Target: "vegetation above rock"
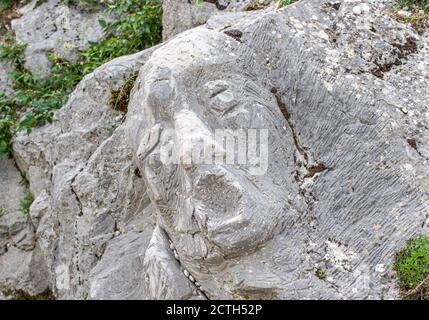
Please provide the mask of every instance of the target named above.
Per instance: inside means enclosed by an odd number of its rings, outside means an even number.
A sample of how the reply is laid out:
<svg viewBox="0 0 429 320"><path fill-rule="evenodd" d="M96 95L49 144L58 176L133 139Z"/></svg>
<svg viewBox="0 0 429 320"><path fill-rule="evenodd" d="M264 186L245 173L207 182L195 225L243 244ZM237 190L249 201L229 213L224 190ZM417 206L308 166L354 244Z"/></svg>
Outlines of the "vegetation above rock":
<svg viewBox="0 0 429 320"><path fill-rule="evenodd" d="M404 249L403 249L397 254L394 268L397 274L400 289L403 297L407 299L429 300L429 237L425 235L422 235L415 238L408 240Z"/></svg>
<svg viewBox="0 0 429 320"><path fill-rule="evenodd" d="M429 12L429 0L396 0L396 2L397 6L403 8L408 7L408 9L421 9L427 12Z"/></svg>
<svg viewBox="0 0 429 320"><path fill-rule="evenodd" d="M417 32L421 34L427 30L429 26L429 0L396 0L395 5L391 14L393 18L402 23L410 24Z"/></svg>
<svg viewBox="0 0 429 320"><path fill-rule="evenodd" d="M55 299L51 290L50 289L46 289L45 291L41 293L36 295L32 295L23 290L9 290L4 292L4 295L10 299L15 300L55 300Z"/></svg>
<svg viewBox="0 0 429 320"><path fill-rule="evenodd" d="M286 6L298 1L299 0L280 0L279 2L281 6Z"/></svg>
<svg viewBox="0 0 429 320"><path fill-rule="evenodd" d="M14 92L9 97L0 91L0 157L11 156L11 147L10 143L13 136L19 130L30 132L32 128L42 126L52 121L53 117L53 111L60 108L67 100L68 96L77 84L84 76L103 64L117 57L138 52L159 43L162 38L162 2L158 0L119 0L107 5L106 11L120 18L112 22L99 21L109 34L109 38L92 46L87 50L81 53L78 61L72 62L61 60L53 53L49 56L53 66L51 76L47 79L38 79L24 68L24 52L25 46L14 44L0 44L0 61L7 61L13 65L14 71L9 74L12 79ZM100 1L88 0L66 0L67 4L71 4L89 8Z"/></svg>
<svg viewBox="0 0 429 320"><path fill-rule="evenodd" d="M34 200L34 198L33 196L29 191L22 200L21 198L20 205L20 210L24 216L28 216L30 213L30 207Z"/></svg>

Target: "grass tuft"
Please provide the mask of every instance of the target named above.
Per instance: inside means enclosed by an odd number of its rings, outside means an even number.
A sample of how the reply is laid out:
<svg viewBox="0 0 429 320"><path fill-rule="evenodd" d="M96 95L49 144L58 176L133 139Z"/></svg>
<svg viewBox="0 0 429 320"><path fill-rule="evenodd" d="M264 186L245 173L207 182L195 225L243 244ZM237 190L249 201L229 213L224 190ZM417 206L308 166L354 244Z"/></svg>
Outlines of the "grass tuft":
<svg viewBox="0 0 429 320"><path fill-rule="evenodd" d="M0 61L5 60L13 64L15 70L11 74L14 92L9 97L0 91L0 158L10 157L11 153L11 138L19 131L31 132L32 128L39 127L52 122L53 118L53 112L66 103L68 96L83 77L105 63L120 56L136 53L154 45L160 42L162 38L162 0L118 0L106 4L106 11L118 17L118 21L112 22L99 21L111 37L94 45L87 50L81 53L77 62L68 62L60 59L53 54L49 57L53 65L51 76L47 79L38 79L24 68L24 54L25 47L14 44L0 45ZM93 0L63 0L70 5L75 5L81 8L90 8L101 2ZM122 104L119 108L126 110ZM120 101L125 101L123 96Z"/></svg>
<svg viewBox="0 0 429 320"><path fill-rule="evenodd" d="M124 85L118 90L111 90L111 94L109 100L109 105L115 110L125 113L127 112L131 92L138 75L138 72L135 72L126 79Z"/></svg>
<svg viewBox="0 0 429 320"><path fill-rule="evenodd" d="M34 199L33 195L29 192L28 192L23 199L20 200L20 210L24 216L29 216L30 212L30 208L34 200Z"/></svg>
<svg viewBox="0 0 429 320"><path fill-rule="evenodd" d="M415 238L408 240L404 249L397 253L394 268L397 274L399 287L403 298L415 300L429 300L429 236L422 235Z"/></svg>

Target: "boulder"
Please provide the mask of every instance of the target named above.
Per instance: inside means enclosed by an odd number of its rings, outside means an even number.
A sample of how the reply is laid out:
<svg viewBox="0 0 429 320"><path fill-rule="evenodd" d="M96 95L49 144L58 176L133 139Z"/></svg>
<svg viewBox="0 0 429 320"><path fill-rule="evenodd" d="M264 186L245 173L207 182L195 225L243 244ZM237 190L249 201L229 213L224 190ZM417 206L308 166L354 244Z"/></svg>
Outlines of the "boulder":
<svg viewBox="0 0 429 320"><path fill-rule="evenodd" d="M304 299L387 299L397 297L392 267L395 254L411 236L429 231L427 213L429 209L427 140L429 136L428 109L428 67L427 34L419 35L410 27L392 19L383 3L376 1L346 1L304 0L281 9L245 14L239 19L213 16L205 25L180 34L157 50L142 68L130 103L126 126L137 164L147 183L148 193L157 213L158 224L176 248L181 265L201 285L201 289L209 299L235 298ZM255 165L252 156L244 163L196 161L191 146L225 151L216 139L216 129L238 129L248 132L267 130L267 140L260 140L261 149L267 146L268 156ZM170 152L176 155L175 162L165 155Z"/></svg>
<svg viewBox="0 0 429 320"><path fill-rule="evenodd" d="M20 210L20 203L27 193L25 182L17 169L13 160L9 159L0 160L0 176L2 182L0 186L0 256L7 252L7 248L11 246L12 238L25 229L27 225L27 218Z"/></svg>
<svg viewBox="0 0 429 320"><path fill-rule="evenodd" d="M189 272L181 267L180 263L177 259L177 253L174 247L162 229L158 226L154 231L148 247L147 247L144 260L144 265L145 283L148 292L147 295L149 299L165 299L169 300L173 299L186 300L204 300L205 297L203 293L195 283L195 280L190 276Z"/></svg>
<svg viewBox="0 0 429 320"><path fill-rule="evenodd" d="M222 15L226 12L234 12L258 10L267 8L271 3L276 4L271 0L163 0L163 39L167 40L180 33L189 29L205 24L210 17L214 15Z"/></svg>
<svg viewBox="0 0 429 320"><path fill-rule="evenodd" d="M133 153L127 142L123 123L125 114L113 108L111 101L112 93L121 89L147 60L156 47L137 54L116 59L104 65L85 77L70 96L66 105L55 113L53 124L34 130L29 135L20 134L15 137L13 145L14 155L18 165L26 174L35 199L30 209L30 215L37 239L36 243L47 266L48 272L47 279L55 297L61 299L145 299L149 297L144 285L143 259L153 231L152 212L142 175L134 161Z"/></svg>
<svg viewBox="0 0 429 320"><path fill-rule="evenodd" d="M19 10L21 15L18 19L12 20L11 25L16 37L17 43L27 45L25 52L25 68L29 70L38 77L45 78L49 76L51 68L51 62L48 58L48 53L54 53L58 58L69 61L74 61L78 58L79 52L88 48L92 43L96 43L104 39L106 35L99 21L101 19L107 20L112 19L97 11L93 12L85 12L73 6L69 6L58 0L48 0L40 4L37 0L33 0L27 5L23 7Z"/></svg>
<svg viewBox="0 0 429 320"><path fill-rule="evenodd" d="M55 113L53 123L13 138L13 154L17 166L28 180L28 188L19 184L20 174L11 159L1 163L0 205L6 209L0 220L0 292L19 290L35 295L49 288L56 299L390 299L399 297L392 268L395 255L411 236L429 233L429 123L428 96L429 32L421 34L391 17L384 1L368 0L341 1L303 0L283 8L260 1L249 12L248 1L205 2L204 25L173 35L203 22L194 20L199 5L185 1L165 1L165 38L171 39L152 49L111 61L85 77L70 96L66 105ZM130 83L134 82L127 110L116 110L111 105L113 94ZM30 190L35 197L28 218L19 213L19 201ZM185 13L173 17L171 9Z"/></svg>
<svg viewBox="0 0 429 320"><path fill-rule="evenodd" d="M148 207L137 215L130 221L122 232L108 243L100 260L90 273L90 286L89 299L141 300L150 298L144 283L145 273L143 266L143 262L149 242L151 238L153 230L152 219L152 207Z"/></svg>
<svg viewBox="0 0 429 320"><path fill-rule="evenodd" d="M31 295L37 295L47 290L48 284L46 278L46 265L42 255L36 245L33 226L27 217L20 211L20 204L22 200L28 193L25 183L13 160L8 159L0 161L0 176L2 183L0 186L0 206L1 210L0 219L0 292L12 292L16 290L22 290Z"/></svg>

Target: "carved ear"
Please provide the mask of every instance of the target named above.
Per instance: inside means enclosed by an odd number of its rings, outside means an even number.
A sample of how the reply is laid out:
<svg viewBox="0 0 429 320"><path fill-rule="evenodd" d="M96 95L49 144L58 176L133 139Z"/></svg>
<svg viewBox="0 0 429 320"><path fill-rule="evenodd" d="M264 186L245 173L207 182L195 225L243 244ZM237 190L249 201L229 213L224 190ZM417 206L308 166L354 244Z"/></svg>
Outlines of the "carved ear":
<svg viewBox="0 0 429 320"><path fill-rule="evenodd" d="M145 160L145 159L154 149L159 143L160 141L160 137L162 129L161 124L155 124L151 129L151 130L144 135L139 145L137 152L137 158L141 161Z"/></svg>

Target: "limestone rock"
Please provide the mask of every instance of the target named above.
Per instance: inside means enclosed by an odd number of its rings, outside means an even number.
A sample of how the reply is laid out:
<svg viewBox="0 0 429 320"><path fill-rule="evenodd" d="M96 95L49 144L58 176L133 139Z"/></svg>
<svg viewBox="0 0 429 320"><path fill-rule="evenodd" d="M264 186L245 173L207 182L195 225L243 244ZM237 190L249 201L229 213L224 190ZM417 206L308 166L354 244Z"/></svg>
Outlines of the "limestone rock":
<svg viewBox="0 0 429 320"><path fill-rule="evenodd" d="M46 266L38 248L35 249L34 229L28 219L20 210L20 202L28 193L20 173L16 168L13 160L8 159L0 161L0 179L2 182L0 186L0 206L2 210L0 217L0 292L11 290L20 290L24 289L30 294L38 294L46 290L48 285L46 279Z"/></svg>
<svg viewBox="0 0 429 320"><path fill-rule="evenodd" d="M429 32L419 35L411 27L393 20L386 10L385 1L365 0L343 1L303 0L281 9L264 2L261 10L245 10L248 1L204 2L206 12L188 1L164 1L165 10L165 38L203 22L194 19L202 11L205 24L181 33L155 48L111 61L84 78L71 95L66 105L55 113L54 122L27 135L19 134L12 140L15 162L29 181L29 189L35 196L28 219L19 214L19 198L28 191L18 183L20 176L12 161L1 162L0 198L7 212L0 219L0 291L21 290L35 294L49 288L57 299L383 299L398 298L392 267L395 254L411 236L429 233L429 119L428 100ZM199 151L216 150L221 156L227 147L215 136L219 128L247 146L244 161L237 162L243 149L233 149L233 162L208 162ZM136 72L140 72L131 93L127 114L115 110L108 104L112 89L117 90Z"/></svg>
<svg viewBox="0 0 429 320"><path fill-rule="evenodd" d="M169 248L170 244L164 232L158 226L154 231L145 255L144 268L146 276L146 283L149 299L178 299L182 300L193 299L204 299L203 295L196 285L187 279L190 275L187 271L182 269L179 263L174 257L173 251Z"/></svg>
<svg viewBox="0 0 429 320"><path fill-rule="evenodd" d="M5 254L0 257L0 291L4 291L6 292L22 290L31 295L41 294L47 290L49 286L47 275L47 267L39 249L36 249L32 251L24 251L12 246Z"/></svg>
<svg viewBox="0 0 429 320"><path fill-rule="evenodd" d="M132 73L136 71L146 60L153 49L130 56L118 58L104 65L85 77L70 96L66 105L55 113L53 124L33 130L30 135L23 133L18 134L14 139L13 143L14 157L21 170L25 172L30 184L30 188L36 197L44 189L51 190L53 167L67 159L76 164L81 160L86 162L102 142L108 138L111 134L123 121L124 115L120 112L113 109L108 102L112 90L118 90Z"/></svg>
<svg viewBox="0 0 429 320"><path fill-rule="evenodd" d="M12 85L10 77L9 78L8 73L12 71L12 67L11 67L10 63L9 63L5 61L1 61L0 64L0 92L2 92L5 94L10 94L12 90L11 85Z"/></svg>
<svg viewBox="0 0 429 320"><path fill-rule="evenodd" d="M148 295L144 285L144 279L143 260L153 231L153 227L151 223L152 211L149 206L147 209L137 215L127 226L123 233L109 242L98 264L91 270L90 277L90 292L89 297L92 299L127 299L140 300L147 299Z"/></svg>
<svg viewBox="0 0 429 320"><path fill-rule="evenodd" d="M226 12L232 12L249 11L266 8L274 1L270 0L190 0L163 0L163 39L166 40L186 30L205 24L210 17L217 14L222 15Z"/></svg>
<svg viewBox="0 0 429 320"><path fill-rule="evenodd" d="M14 161L9 159L4 160L0 160L0 179L2 182L0 185L0 206L1 210L0 219L0 260L2 254L6 252L12 241L11 237L15 236L26 228L27 224L27 218L20 210L20 202L26 195L27 191L23 180L20 173L15 166Z"/></svg>
<svg viewBox="0 0 429 320"><path fill-rule="evenodd" d="M100 41L106 36L98 19L111 19L100 14L100 12L84 12L74 7L70 7L58 0L49 0L37 6L36 5L37 1L33 1L24 7L20 9L21 17L12 21L12 28L15 33L17 42L21 44L26 44L25 57L25 67L35 75L44 78L49 76L51 67L51 63L48 58L48 53L53 52L58 58L70 61L74 61L78 56L79 52L88 48L91 43L96 43Z"/></svg>
<svg viewBox="0 0 429 320"><path fill-rule="evenodd" d="M427 86L423 88L428 79L428 38L392 19L379 1L354 1L340 2L312 0L302 1L279 10L268 10L246 15L235 21L211 17L206 25L180 34L153 53L148 63L143 66L130 105L126 124L129 139L158 215L158 224L166 233L178 252L182 266L196 278L209 298L332 299L384 299L397 297L392 269L394 255L410 237L419 233L428 234L429 186L427 143L429 134ZM262 175L252 175L249 163L237 165L210 164L183 161L191 157L190 144L202 140L205 147L216 146L212 138L215 129L268 129L268 170ZM164 163L162 159L163 150L171 144L177 146L178 162ZM326 280L317 276L319 268L328 274ZM403 84L402 77L413 80Z"/></svg>
<svg viewBox="0 0 429 320"><path fill-rule="evenodd" d="M36 198L30 209L30 216L37 240L37 245L47 266L49 285L56 297L62 299L148 299L144 288L142 264L146 248L152 235L152 211L148 206L150 202L142 176L134 161L133 153L127 142L124 129L121 125L125 115L113 109L108 103L112 90L118 90L147 60L155 48L137 54L113 60L84 78L70 97L68 103L60 110L55 113L54 122L27 135L21 134L14 139L14 156L19 166L26 174Z"/></svg>

